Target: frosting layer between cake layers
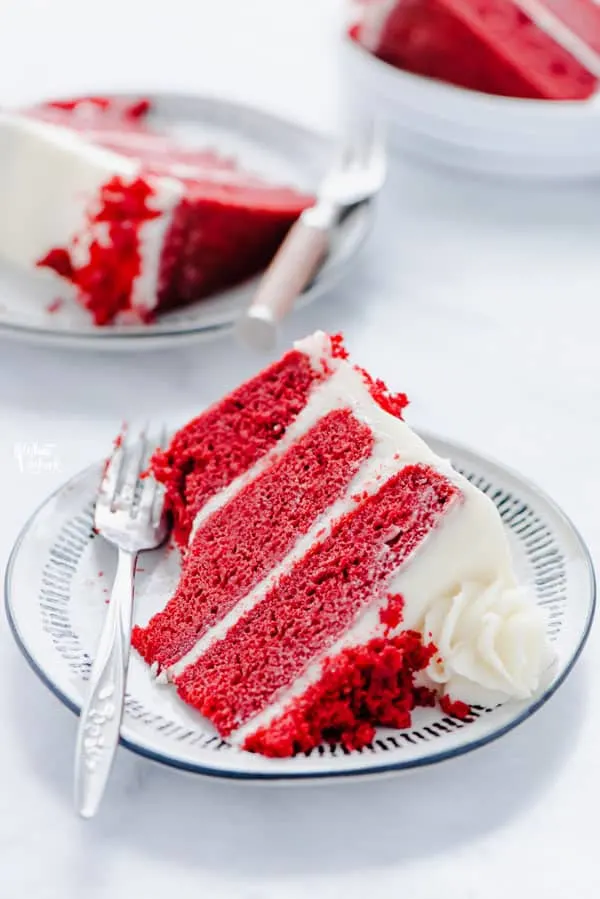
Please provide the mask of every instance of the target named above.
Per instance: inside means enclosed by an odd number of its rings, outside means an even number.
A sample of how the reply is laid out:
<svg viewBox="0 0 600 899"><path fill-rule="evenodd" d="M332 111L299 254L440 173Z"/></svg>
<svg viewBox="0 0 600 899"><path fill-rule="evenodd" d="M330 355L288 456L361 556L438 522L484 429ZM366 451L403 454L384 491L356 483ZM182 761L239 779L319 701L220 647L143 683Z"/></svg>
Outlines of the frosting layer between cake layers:
<svg viewBox="0 0 600 899"><path fill-rule="evenodd" d="M492 502L441 459L401 420L382 408L381 388L346 361L326 335L318 334L295 345L315 373L303 404L279 440L197 508L181 582L174 597L146 628L135 629L134 644L149 663L158 664L182 695L234 743L274 755L309 747L318 736L343 735L348 709L336 709L337 720L318 732L308 720L347 674L350 657L355 685L358 669L363 671L369 703L373 704L373 671L385 681L395 669L395 690L404 677L406 693L384 712L380 693L373 723L408 721L414 703L432 701L431 689L467 703L523 698L535 691L547 658L543 618L526 590L517 586L503 526ZM299 738L298 723L315 733Z"/></svg>

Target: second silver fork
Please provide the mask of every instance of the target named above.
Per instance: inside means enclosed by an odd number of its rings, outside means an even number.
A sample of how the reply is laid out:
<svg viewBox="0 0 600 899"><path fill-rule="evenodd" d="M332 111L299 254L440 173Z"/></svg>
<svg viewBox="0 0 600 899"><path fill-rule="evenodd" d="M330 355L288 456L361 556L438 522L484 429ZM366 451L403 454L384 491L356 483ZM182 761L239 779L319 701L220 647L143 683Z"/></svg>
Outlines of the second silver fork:
<svg viewBox="0 0 600 899"><path fill-rule="evenodd" d="M142 430L136 440L128 427L117 442L103 477L96 503L94 523L97 532L118 549L117 568L107 611L90 675L88 696L82 707L77 736L75 762L75 803L78 811L85 818L93 817L99 807L110 772L118 743L123 712L130 647L133 606L135 568L138 553L159 547L167 536L163 491L152 477L144 475L154 449L165 446L167 436L164 428L153 438L147 427Z"/></svg>
<svg viewBox="0 0 600 899"><path fill-rule="evenodd" d="M386 154L381 129L374 121L367 121L343 148L339 158L324 179L318 191L316 205L305 210L291 228L261 280L250 305L239 318L236 327L237 336L241 341L255 349L268 350L274 345L278 325L291 309L295 300L312 280L328 255L332 234L345 211L375 196L383 185L386 173Z"/></svg>
<svg viewBox="0 0 600 899"><path fill-rule="evenodd" d="M343 148L339 158L325 177L317 193L317 202L303 213L291 228L262 278L250 305L242 314L236 323L236 333L241 342L259 350L269 350L274 344L278 325L291 309L295 300L313 279L329 253L332 236L345 211L374 197L380 190L385 180L386 164L385 148L380 126L373 121L364 122L351 139Z"/></svg>

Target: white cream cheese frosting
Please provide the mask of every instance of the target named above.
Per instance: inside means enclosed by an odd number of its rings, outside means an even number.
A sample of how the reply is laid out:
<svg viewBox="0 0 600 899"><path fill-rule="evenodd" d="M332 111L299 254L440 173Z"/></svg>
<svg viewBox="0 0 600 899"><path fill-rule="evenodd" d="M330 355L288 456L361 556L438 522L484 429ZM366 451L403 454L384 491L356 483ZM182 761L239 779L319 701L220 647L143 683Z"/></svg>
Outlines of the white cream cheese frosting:
<svg viewBox="0 0 600 899"><path fill-rule="evenodd" d="M464 582L453 593L436 598L429 606L420 627L426 639L432 640L439 652L426 671L434 684L442 685L443 691L468 703L489 703L491 698L501 701L507 698L526 699L538 688L541 675L550 660L541 610L534 603L528 590L521 587L510 588L499 578L487 586L476 582Z"/></svg>
<svg viewBox="0 0 600 899"><path fill-rule="evenodd" d="M0 220L0 253L7 262L25 270L38 272L46 278L58 278L52 271L36 269L36 263L52 249L58 247L69 248L76 254L78 265L89 259L89 245L98 232L89 230L88 219L103 186L114 176L133 181L140 173L139 161L90 143L85 137L67 128L18 114L1 114L0 119L0 197L2 201ZM175 178L152 177L153 194L150 203L160 214L156 219L143 223L140 228L141 273L133 283L132 306L143 312L154 308L157 302L158 268L163 240L174 209L182 196L182 187Z"/></svg>

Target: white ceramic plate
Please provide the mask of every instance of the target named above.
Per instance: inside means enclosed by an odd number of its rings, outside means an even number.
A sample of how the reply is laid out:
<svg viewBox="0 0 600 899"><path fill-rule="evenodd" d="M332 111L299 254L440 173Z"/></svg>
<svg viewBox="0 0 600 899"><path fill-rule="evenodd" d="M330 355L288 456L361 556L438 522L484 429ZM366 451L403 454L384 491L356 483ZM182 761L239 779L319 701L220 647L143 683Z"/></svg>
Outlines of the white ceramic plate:
<svg viewBox="0 0 600 899"><path fill-rule="evenodd" d="M162 347L219 336L229 329L252 295L257 279L165 314L149 325L122 325L95 327L86 312L73 302L67 302L56 311L49 311L56 296L55 282L18 272L0 263L0 336L18 338L54 346L130 351ZM248 169L272 181L313 191L332 160L333 146L326 137L264 112L236 103L190 95L166 94L146 94L153 105L149 121L179 136L181 140L198 147L215 147L226 155L233 155ZM343 274L369 231L373 212L373 202L366 202L354 208L336 230L327 262L300 299L299 305L311 301L333 286Z"/></svg>
<svg viewBox="0 0 600 899"><path fill-rule="evenodd" d="M386 123L391 147L443 165L488 174L525 178L570 179L600 175L600 96L581 102L555 102L499 97L467 90L400 70L380 60L347 36L343 42L343 77L349 107L360 115L378 113Z"/></svg>
<svg viewBox="0 0 600 899"><path fill-rule="evenodd" d="M235 749L223 742L200 716L178 699L174 689L153 682L147 666L133 653L121 742L133 751L169 766L200 774L249 780L291 780L347 777L410 769L450 758L493 741L533 714L558 688L572 668L587 638L595 606L594 574L588 551L570 521L550 499L519 475L464 448L436 438L425 437L438 454L452 459L455 466L495 501L507 529L520 579L531 584L537 600L547 615L547 630L558 660L544 689L529 702L513 702L491 709L475 707L468 723L447 717L438 709L417 709L411 730L380 729L373 744L359 752L326 746L292 759L271 760ZM7 614L15 637L26 659L49 688L74 712L80 709L114 571L114 550L92 533L92 509L101 466L94 466L79 474L50 497L28 522L16 543L7 568L5 590ZM136 585L136 619L145 622L154 610L156 580L162 578L166 595L178 575L178 553L164 549L142 555Z"/></svg>

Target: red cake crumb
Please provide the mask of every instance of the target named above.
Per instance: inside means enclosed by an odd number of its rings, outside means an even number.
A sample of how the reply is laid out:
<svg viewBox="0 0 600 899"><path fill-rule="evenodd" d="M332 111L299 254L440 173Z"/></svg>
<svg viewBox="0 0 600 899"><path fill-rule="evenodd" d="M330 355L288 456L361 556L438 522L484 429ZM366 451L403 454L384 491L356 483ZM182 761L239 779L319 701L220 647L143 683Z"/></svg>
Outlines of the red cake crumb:
<svg viewBox="0 0 600 899"><path fill-rule="evenodd" d="M357 367L365 382L373 399L387 412L395 417L402 419L403 417L402 413L409 403L407 396L403 393L391 393L383 380L379 379L373 379L367 371L361 368Z"/></svg>
<svg viewBox="0 0 600 899"><path fill-rule="evenodd" d="M331 336L330 338L332 354L334 358L348 359L349 354L344 345L343 336L340 332Z"/></svg>
<svg viewBox="0 0 600 899"><path fill-rule="evenodd" d="M80 97L73 99L46 101L43 105L44 108L54 109L72 112L78 108L84 106L92 105L103 111L108 109L115 103L109 98L94 96L88 97Z"/></svg>
<svg viewBox="0 0 600 899"><path fill-rule="evenodd" d="M324 742L341 744L349 750L362 748L373 741L376 726L405 728L411 725L411 712L419 702L422 695L414 685L414 674L426 668L435 650L433 646L424 646L418 632L406 631L397 637L372 639L364 646L345 649L338 655L326 660L320 681L309 688L302 697L294 701L280 718L250 735L245 741L244 749L271 757L288 757L300 752L307 752Z"/></svg>
<svg viewBox="0 0 600 899"><path fill-rule="evenodd" d="M433 707L436 705L438 698L438 694L433 689L423 686L415 686L413 691L415 696L415 704L420 707ZM435 652L435 647L432 648Z"/></svg>
<svg viewBox="0 0 600 899"><path fill-rule="evenodd" d="M121 432L113 439L112 451L111 455L107 457L104 461L102 472L101 479L105 477L112 459L116 450L120 448L122 445L127 432L127 423L123 422L121 426Z"/></svg>
<svg viewBox="0 0 600 899"><path fill-rule="evenodd" d="M472 713L468 704L458 700L452 700L447 694L440 698L440 706L446 714L463 720L467 718Z"/></svg>
<svg viewBox="0 0 600 899"><path fill-rule="evenodd" d="M387 412L395 417L402 419L402 412L409 402L405 393L392 393L382 379L373 379L366 370L358 366L354 366L355 370L359 372L367 386L370 394L377 404ZM332 358L347 360L349 355L345 348L342 333L329 336ZM329 374L327 363L325 363L325 369Z"/></svg>
<svg viewBox="0 0 600 899"><path fill-rule="evenodd" d="M386 606L381 609L379 615L381 623L386 627L386 634L398 627L403 618L404 604L404 597L400 594L388 594L388 602Z"/></svg>
<svg viewBox="0 0 600 899"><path fill-rule="evenodd" d="M114 177L101 188L98 206L88 212L89 235L94 235L89 246L89 259L79 266L73 260L72 250L65 248L55 248L37 262L38 267L48 267L75 286L80 303L90 311L97 325L102 325L114 320L119 313L131 308L133 283L141 271L140 238L139 234L142 224L158 217L161 213L151 208L149 204L155 192L148 182L138 177L128 184L121 177ZM103 231L99 233L98 224L106 224L108 228L108 241Z"/></svg>
<svg viewBox="0 0 600 899"><path fill-rule="evenodd" d="M70 281L72 279L74 272L70 254L65 248L54 248L37 262L37 266L50 268L60 276Z"/></svg>
<svg viewBox="0 0 600 899"><path fill-rule="evenodd" d="M48 313L53 314L59 311L64 305L64 300L60 298L56 298L46 305L46 310Z"/></svg>
<svg viewBox="0 0 600 899"><path fill-rule="evenodd" d="M313 369L306 355L295 350L287 353L280 360L240 387L178 432L165 452L156 452L151 464L153 474L166 488L166 504L173 518L175 541L182 547L186 546L196 514L208 500L253 465L280 441L289 425L306 405L310 389L325 377Z"/></svg>
<svg viewBox="0 0 600 899"><path fill-rule="evenodd" d="M151 102L147 99L142 99L125 107L124 112L125 117L135 120L145 117L151 109Z"/></svg>
<svg viewBox="0 0 600 899"><path fill-rule="evenodd" d="M146 116L151 108L150 100L144 98L134 101L123 101L113 97L109 98L96 96L91 96L72 99L49 101L41 105L42 109L51 109L67 112L74 112L80 109L92 106L104 113L112 111L117 118L134 121Z"/></svg>

